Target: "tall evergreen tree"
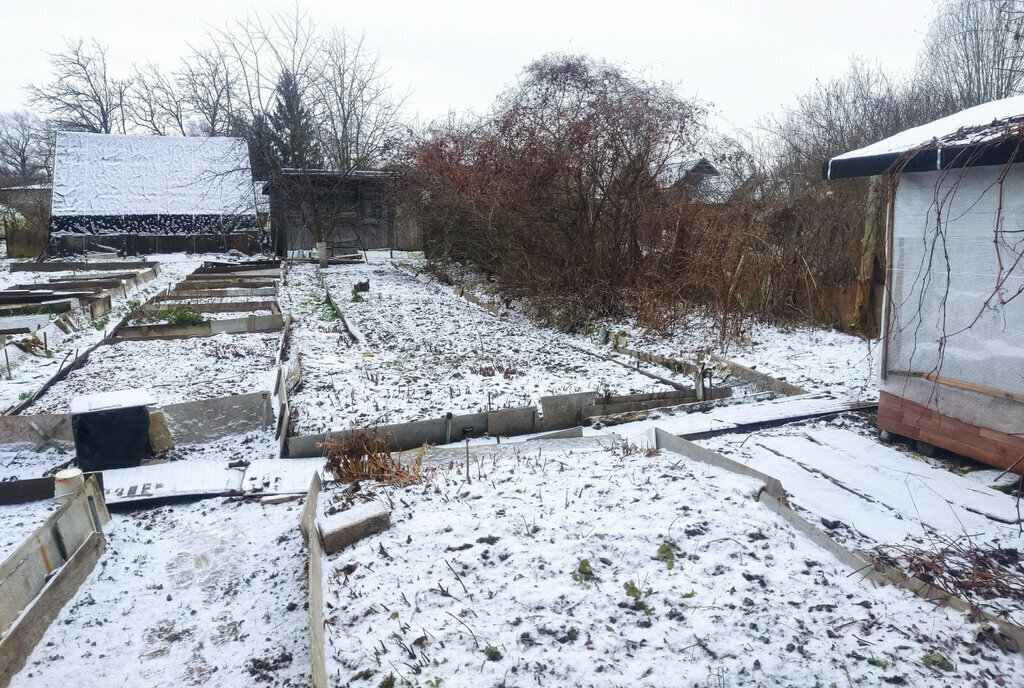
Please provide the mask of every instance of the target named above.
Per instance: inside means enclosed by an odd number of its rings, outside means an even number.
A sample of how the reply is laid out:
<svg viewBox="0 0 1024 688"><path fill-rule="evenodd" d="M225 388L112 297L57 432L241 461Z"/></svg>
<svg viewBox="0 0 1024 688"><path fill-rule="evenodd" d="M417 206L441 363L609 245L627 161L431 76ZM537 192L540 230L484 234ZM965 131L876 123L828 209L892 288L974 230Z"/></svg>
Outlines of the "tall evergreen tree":
<svg viewBox="0 0 1024 688"><path fill-rule="evenodd" d="M262 114L256 114L251 121L241 120L234 121L230 131L232 135L244 137L248 143L252 171L254 179L266 181L274 176L283 166L278 154L276 142L276 136L266 116Z"/></svg>
<svg viewBox="0 0 1024 688"><path fill-rule="evenodd" d="M314 169L322 166L322 156L316 141L312 115L309 109L303 105L301 91L298 83L291 71L285 70L282 74L276 87L276 107L269 117L269 123L272 131L275 156L281 167L304 169Z"/></svg>

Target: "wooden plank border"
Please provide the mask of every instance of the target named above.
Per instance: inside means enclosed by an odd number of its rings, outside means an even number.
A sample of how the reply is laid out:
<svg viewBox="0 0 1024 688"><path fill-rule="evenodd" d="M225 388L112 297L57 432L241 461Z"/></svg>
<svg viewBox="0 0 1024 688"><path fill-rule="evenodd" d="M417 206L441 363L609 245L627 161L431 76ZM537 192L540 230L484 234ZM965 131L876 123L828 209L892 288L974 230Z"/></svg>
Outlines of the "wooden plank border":
<svg viewBox="0 0 1024 688"><path fill-rule="evenodd" d="M10 679L24 667L30 654L65 604L71 599L94 568L105 548L105 540L102 533L94 532L47 583L29 607L0 641L0 688L5 688L9 685Z"/></svg>
<svg viewBox="0 0 1024 688"><path fill-rule="evenodd" d="M311 682L312 688L325 688L329 686L326 667L326 651L323 590L323 550L319 532L316 523L319 496L322 490L322 482L318 473L315 473L310 484L300 523L300 528L308 549L308 579L309 589L308 594Z"/></svg>
<svg viewBox="0 0 1024 688"><path fill-rule="evenodd" d="M933 445L979 461L991 466L1024 474L1024 438L971 424L942 414L937 411L885 391L880 391L877 426L882 430Z"/></svg>

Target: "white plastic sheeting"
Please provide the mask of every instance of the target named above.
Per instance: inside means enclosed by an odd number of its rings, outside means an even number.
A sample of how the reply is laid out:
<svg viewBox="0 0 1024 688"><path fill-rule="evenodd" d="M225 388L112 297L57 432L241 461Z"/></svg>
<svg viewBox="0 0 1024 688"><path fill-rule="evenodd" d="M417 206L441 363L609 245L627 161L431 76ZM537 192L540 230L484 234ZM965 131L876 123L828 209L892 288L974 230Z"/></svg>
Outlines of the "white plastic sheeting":
<svg viewBox="0 0 1024 688"><path fill-rule="evenodd" d="M1021 262L1024 243L1024 165L1018 164L1009 167L989 166L902 175L896 194L893 222L892 314L887 362L887 371L926 373L1016 394L1024 394L1024 293L1024 266Z"/></svg>
<svg viewBox="0 0 1024 688"><path fill-rule="evenodd" d="M247 146L243 139L227 138L128 136L60 132L57 136L55 153L52 215L57 216L177 215L254 215L254 194Z"/></svg>

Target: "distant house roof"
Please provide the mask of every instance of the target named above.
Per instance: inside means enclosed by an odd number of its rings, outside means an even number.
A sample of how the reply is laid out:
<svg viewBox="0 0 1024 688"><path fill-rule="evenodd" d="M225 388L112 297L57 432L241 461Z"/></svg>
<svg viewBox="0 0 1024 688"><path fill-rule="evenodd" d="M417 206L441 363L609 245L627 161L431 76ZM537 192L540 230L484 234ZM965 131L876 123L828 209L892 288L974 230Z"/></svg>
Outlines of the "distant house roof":
<svg viewBox="0 0 1024 688"><path fill-rule="evenodd" d="M900 171L914 172L984 165L998 165L1024 160L1024 152L1019 145L1024 136L1024 96L1017 96L983 104L905 131L865 147L834 157L823 165L823 178L836 179L878 175L898 167Z"/></svg>
<svg viewBox="0 0 1024 688"><path fill-rule="evenodd" d="M54 165L52 215L57 216L177 215L251 215L253 211L253 186L247 145L243 138L128 136L61 132L57 134Z"/></svg>
<svg viewBox="0 0 1024 688"><path fill-rule="evenodd" d="M719 171L707 158L702 157L685 160L678 165L677 172L677 178L682 179L688 175L693 176L721 176Z"/></svg>

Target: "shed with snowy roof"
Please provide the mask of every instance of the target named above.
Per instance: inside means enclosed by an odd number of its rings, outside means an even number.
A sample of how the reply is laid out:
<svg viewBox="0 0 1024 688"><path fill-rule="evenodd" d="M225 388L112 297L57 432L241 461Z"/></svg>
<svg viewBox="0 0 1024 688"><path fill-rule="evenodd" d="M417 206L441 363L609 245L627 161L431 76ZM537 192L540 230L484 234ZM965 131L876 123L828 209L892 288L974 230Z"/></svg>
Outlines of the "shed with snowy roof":
<svg viewBox="0 0 1024 688"><path fill-rule="evenodd" d="M129 136L60 132L56 138L50 230L52 243L73 249L77 246L123 249L130 253L166 250L221 250L246 246L258 231L255 196L247 145L243 138Z"/></svg>
<svg viewBox="0 0 1024 688"><path fill-rule="evenodd" d="M1024 472L1024 164L1024 97L1015 97L980 105L826 161L822 176L833 179L881 175L888 183L886 300L880 359L880 392L878 422L880 429L971 457L994 466Z"/></svg>

